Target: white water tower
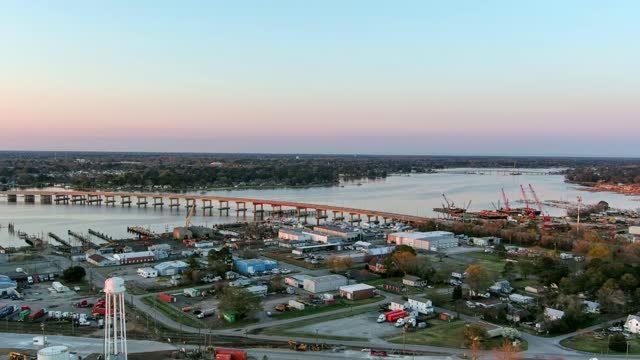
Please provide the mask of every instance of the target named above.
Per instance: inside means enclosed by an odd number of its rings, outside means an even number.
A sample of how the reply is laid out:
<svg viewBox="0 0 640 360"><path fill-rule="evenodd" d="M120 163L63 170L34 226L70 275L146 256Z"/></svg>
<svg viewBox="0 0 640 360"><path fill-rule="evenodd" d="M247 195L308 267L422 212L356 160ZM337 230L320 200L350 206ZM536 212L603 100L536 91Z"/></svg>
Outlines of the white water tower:
<svg viewBox="0 0 640 360"><path fill-rule="evenodd" d="M126 324L125 309L125 303L124 294L126 290L125 286L124 279L117 277L113 277L106 280L104 291L106 297L104 331L105 329L104 344L104 360L127 360Z"/></svg>

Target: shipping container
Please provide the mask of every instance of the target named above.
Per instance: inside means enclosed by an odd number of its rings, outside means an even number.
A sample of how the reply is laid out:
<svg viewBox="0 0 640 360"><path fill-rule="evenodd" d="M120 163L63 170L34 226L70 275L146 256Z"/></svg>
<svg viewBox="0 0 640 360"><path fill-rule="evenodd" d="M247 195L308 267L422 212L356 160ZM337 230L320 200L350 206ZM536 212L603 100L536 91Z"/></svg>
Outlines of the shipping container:
<svg viewBox="0 0 640 360"><path fill-rule="evenodd" d="M43 316L44 316L45 312L45 310L44 309L40 309L34 312L29 315L29 320L33 321L38 319Z"/></svg>
<svg viewBox="0 0 640 360"><path fill-rule="evenodd" d="M25 309L27 310L22 310L19 314L19 321L25 321L27 319L31 312L29 309Z"/></svg>
<svg viewBox="0 0 640 360"><path fill-rule="evenodd" d="M288 304L290 308L291 308L299 310L304 310L305 306L304 304L295 300L289 300Z"/></svg>
<svg viewBox="0 0 640 360"><path fill-rule="evenodd" d="M226 359L237 360L245 360L247 359L247 355L245 351L239 349L223 348L216 348L215 351L216 357L219 355L229 355L231 356Z"/></svg>
<svg viewBox="0 0 640 360"><path fill-rule="evenodd" d="M216 360L232 360L231 354L216 354Z"/></svg>
<svg viewBox="0 0 640 360"><path fill-rule="evenodd" d="M171 303L176 301L176 298L173 296L168 294L162 293L164 294L160 294L159 297L160 300L166 302Z"/></svg>

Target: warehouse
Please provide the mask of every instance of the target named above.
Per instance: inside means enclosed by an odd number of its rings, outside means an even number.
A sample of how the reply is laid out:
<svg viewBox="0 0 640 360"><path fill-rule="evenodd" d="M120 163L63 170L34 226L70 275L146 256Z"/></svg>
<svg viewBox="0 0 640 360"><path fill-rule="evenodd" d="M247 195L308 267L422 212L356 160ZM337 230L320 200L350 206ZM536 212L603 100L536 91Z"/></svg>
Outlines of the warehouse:
<svg viewBox="0 0 640 360"><path fill-rule="evenodd" d="M154 278L158 276L158 272L153 268L149 267L143 267L145 268L141 268L137 269L137 274L142 277L145 278Z"/></svg>
<svg viewBox="0 0 640 360"><path fill-rule="evenodd" d="M298 274L294 275L288 276L285 279L285 283L289 286L296 288L303 288L304 286L304 281L307 277L306 275Z"/></svg>
<svg viewBox="0 0 640 360"><path fill-rule="evenodd" d="M336 235L319 232L307 230L305 230L301 232L307 236L308 236L311 241L323 243L327 244L331 244L340 243L342 239L338 236Z"/></svg>
<svg viewBox="0 0 640 360"><path fill-rule="evenodd" d="M234 265L237 272L243 274L253 274L257 272L261 272L270 271L277 268L278 264L276 261L260 259L234 259Z"/></svg>
<svg viewBox="0 0 640 360"><path fill-rule="evenodd" d="M340 296L347 298L349 300L360 300L375 297L375 287L365 284L356 284L352 285L342 286L339 288Z"/></svg>
<svg viewBox="0 0 640 360"><path fill-rule="evenodd" d="M245 290L254 295L259 296L265 296L267 295L268 287L265 285L255 285L257 286L252 286L245 288Z"/></svg>
<svg viewBox="0 0 640 360"><path fill-rule="evenodd" d="M457 247L458 245L458 239L454 237L454 233L443 231L433 231L431 232L398 232L389 234L388 237L387 242L391 244L411 246L416 249L430 250L435 251L448 248Z"/></svg>
<svg viewBox="0 0 640 360"><path fill-rule="evenodd" d="M311 278L305 278L303 288L307 291L313 293L318 293L325 292L336 291L342 286L347 285L348 281L346 277L339 275L334 274Z"/></svg>
<svg viewBox="0 0 640 360"><path fill-rule="evenodd" d="M134 252L128 253L114 254L113 256L121 265L128 264L135 264L142 263L151 262L155 261L155 254L150 251L144 251L142 252Z"/></svg>
<svg viewBox="0 0 640 360"><path fill-rule="evenodd" d="M292 241L310 241L311 239L308 235L304 234L300 231L292 229L279 229L278 238L285 240Z"/></svg>
<svg viewBox="0 0 640 360"><path fill-rule="evenodd" d="M87 256L86 260L87 262L99 267L114 266L119 264L119 261L116 260L111 257L109 257L97 254Z"/></svg>
<svg viewBox="0 0 640 360"><path fill-rule="evenodd" d="M345 229L336 226L326 225L319 225L321 226L316 226L312 229L316 232L324 233L334 235L339 237L344 240L349 241L354 241L358 239L359 233Z"/></svg>
<svg viewBox="0 0 640 360"><path fill-rule="evenodd" d="M158 273L158 275L163 276L171 276L179 274L183 271L188 269L188 264L182 261L168 261L156 265L154 268Z"/></svg>

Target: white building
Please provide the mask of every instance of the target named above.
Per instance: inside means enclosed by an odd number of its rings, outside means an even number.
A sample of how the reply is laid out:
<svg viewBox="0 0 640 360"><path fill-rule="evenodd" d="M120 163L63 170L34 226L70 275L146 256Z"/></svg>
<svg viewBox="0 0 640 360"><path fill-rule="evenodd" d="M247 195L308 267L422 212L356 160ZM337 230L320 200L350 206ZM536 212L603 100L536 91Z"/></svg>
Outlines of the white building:
<svg viewBox="0 0 640 360"><path fill-rule="evenodd" d="M140 268L137 270L137 274L145 278L154 278L158 276L158 273L156 269L149 267L143 267L145 268Z"/></svg>
<svg viewBox="0 0 640 360"><path fill-rule="evenodd" d="M303 289L312 293L320 293L324 292L337 291L340 287L348 284L347 278L341 275L334 274L332 275L328 275L310 278L305 278L303 288Z"/></svg>
<svg viewBox="0 0 640 360"><path fill-rule="evenodd" d="M509 295L509 300L518 304L524 305L529 304L535 303L535 299L532 297L514 293Z"/></svg>
<svg viewBox="0 0 640 360"><path fill-rule="evenodd" d="M544 318L550 321L554 321L562 319L565 315L564 311L546 307L544 311Z"/></svg>
<svg viewBox="0 0 640 360"><path fill-rule="evenodd" d="M389 306L389 310L391 311L400 310L404 310L405 308L405 304L400 302L392 301Z"/></svg>
<svg viewBox="0 0 640 360"><path fill-rule="evenodd" d="M291 275L286 277L285 280L285 284L292 287L297 288L303 288L304 286L304 282L307 277L306 275L301 274L297 274L295 275Z"/></svg>
<svg viewBox="0 0 640 360"><path fill-rule="evenodd" d="M412 311L416 311L421 314L425 314L428 315L434 313L434 308L431 300L425 299L421 299L412 297L408 297L408 308Z"/></svg>
<svg viewBox="0 0 640 360"><path fill-rule="evenodd" d="M624 325L624 330L627 332L634 334L640 334L640 317L635 315L628 315L627 319Z"/></svg>
<svg viewBox="0 0 640 360"><path fill-rule="evenodd" d="M314 227L314 231L322 233L326 233L328 234L335 235L347 241L353 241L359 237L359 233L347 229L343 229L339 227L335 226L327 225L319 225Z"/></svg>
<svg viewBox="0 0 640 360"><path fill-rule="evenodd" d="M327 244L340 243L342 239L342 238L336 235L325 233L308 230L304 230L303 229L302 234L308 236L311 241L323 243Z"/></svg>
<svg viewBox="0 0 640 360"><path fill-rule="evenodd" d="M500 238L494 237L475 237L470 239L474 246L480 246L484 247L489 246L500 244Z"/></svg>
<svg viewBox="0 0 640 360"><path fill-rule="evenodd" d="M391 244L402 245L407 245L417 249L430 250L435 251L443 249L457 247L458 245L458 240L453 233L444 231L434 231L430 232L399 232L388 234L387 242Z"/></svg>
<svg viewBox="0 0 640 360"><path fill-rule="evenodd" d="M258 285L254 286L251 286L244 289L246 290L254 295L259 296L265 296L267 295L268 287L265 285Z"/></svg>
<svg viewBox="0 0 640 360"><path fill-rule="evenodd" d="M309 241L312 239L301 231L300 231L292 229L284 229L280 228L278 234L278 238L281 239L291 241Z"/></svg>

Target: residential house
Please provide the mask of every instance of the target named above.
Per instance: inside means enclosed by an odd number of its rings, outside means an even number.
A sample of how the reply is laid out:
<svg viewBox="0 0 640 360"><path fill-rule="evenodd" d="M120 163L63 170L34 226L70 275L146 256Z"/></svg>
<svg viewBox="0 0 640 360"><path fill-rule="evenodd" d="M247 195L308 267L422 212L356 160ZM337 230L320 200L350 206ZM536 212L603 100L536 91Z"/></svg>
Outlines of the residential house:
<svg viewBox="0 0 640 360"><path fill-rule="evenodd" d="M586 313L593 314L599 314L601 310L601 306L600 303L586 300L584 300L583 303L584 309L582 310Z"/></svg>
<svg viewBox="0 0 640 360"><path fill-rule="evenodd" d="M434 313L434 308L431 300L418 298L414 297L408 297L408 306L412 311L416 311L421 314L429 315Z"/></svg>
<svg viewBox="0 0 640 360"><path fill-rule="evenodd" d="M423 280L420 278L416 276L409 275L405 275L402 280L404 285L415 287L423 287L427 285L427 281Z"/></svg>
<svg viewBox="0 0 640 360"><path fill-rule="evenodd" d="M544 311L544 316L546 320L550 321L554 321L562 319L565 315L565 312L563 311L547 307Z"/></svg>
<svg viewBox="0 0 640 360"><path fill-rule="evenodd" d="M627 332L634 334L640 334L640 317L635 315L628 315L627 319L624 325L624 330Z"/></svg>
<svg viewBox="0 0 640 360"><path fill-rule="evenodd" d="M514 291L509 281L505 280L504 280L496 282L493 286L492 285L489 289L490 292L492 292L500 294L509 294Z"/></svg>
<svg viewBox="0 0 640 360"><path fill-rule="evenodd" d="M387 270L384 264L384 260L378 257L374 257L369 261L368 266L369 271L376 273L382 274L386 273Z"/></svg>
<svg viewBox="0 0 640 360"><path fill-rule="evenodd" d="M387 291L398 293L406 292L406 288L402 284L391 282L385 282L383 285L383 289Z"/></svg>

